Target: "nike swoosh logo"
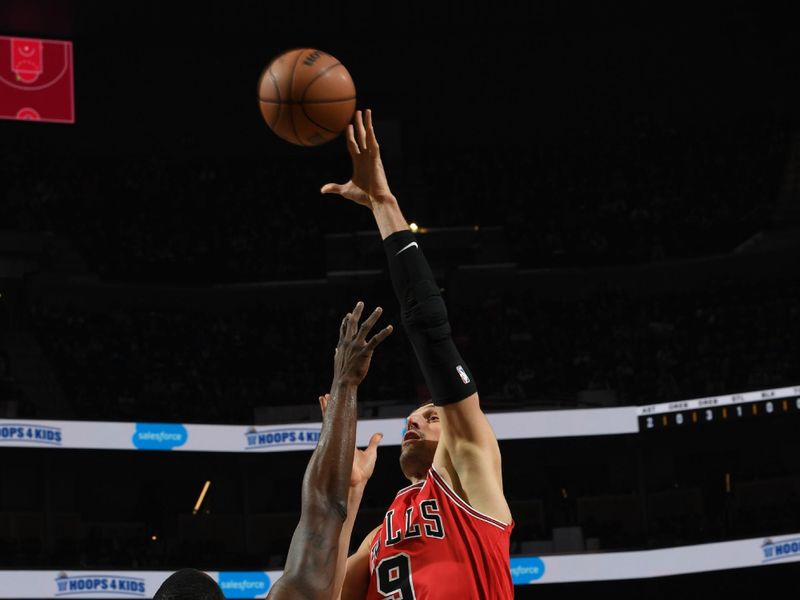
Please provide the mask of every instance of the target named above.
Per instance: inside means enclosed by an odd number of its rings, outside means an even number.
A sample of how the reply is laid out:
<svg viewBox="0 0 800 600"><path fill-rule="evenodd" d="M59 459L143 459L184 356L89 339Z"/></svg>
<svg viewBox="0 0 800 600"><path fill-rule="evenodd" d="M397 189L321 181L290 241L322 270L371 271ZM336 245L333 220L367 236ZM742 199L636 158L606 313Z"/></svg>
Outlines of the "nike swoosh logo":
<svg viewBox="0 0 800 600"><path fill-rule="evenodd" d="M415 241L410 243L404 247L396 253L396 256L400 254L406 250L412 247L417 247L418 249L418 245Z"/></svg>

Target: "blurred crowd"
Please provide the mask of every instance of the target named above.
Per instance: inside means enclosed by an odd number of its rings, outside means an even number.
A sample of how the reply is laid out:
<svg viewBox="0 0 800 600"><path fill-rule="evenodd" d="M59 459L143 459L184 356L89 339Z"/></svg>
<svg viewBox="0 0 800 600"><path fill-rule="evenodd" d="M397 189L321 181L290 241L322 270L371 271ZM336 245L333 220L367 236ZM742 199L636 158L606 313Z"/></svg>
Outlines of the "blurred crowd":
<svg viewBox="0 0 800 600"><path fill-rule="evenodd" d="M315 404L318 396L330 389L332 357L342 316L323 304L315 311L265 307L255 310L210 314L201 312L145 309L127 311L97 312L40 305L32 309L33 324L78 418L105 420L149 420L179 422L252 423L256 406ZM362 397L401 398L410 391L392 371L397 360L383 355L372 367L370 377L362 388Z"/></svg>
<svg viewBox="0 0 800 600"><path fill-rule="evenodd" d="M640 118L630 131L603 135L568 136L548 144L525 141L525 145L465 148L435 148L421 161L427 198L424 207L433 223L503 225L511 245L511 255L519 264L546 267L642 263L730 251L768 223L784 173L787 140L784 132L773 124L756 119L733 124L724 129L707 125L689 130Z"/></svg>
<svg viewBox="0 0 800 600"><path fill-rule="evenodd" d="M479 290L467 302L449 298L449 311L457 345L476 376L486 407L507 409L554 405L575 406L594 392L604 392L607 404L644 404L796 384L800 373L800 280L779 280L749 285L729 284L698 291L652 295L602 291L568 301L520 296L506 297ZM331 384L330 349L335 345L340 314L323 298L313 306L229 310L213 313L172 309L118 309L107 312L40 303L31 308L32 325L79 419L252 423L254 408L311 402ZM426 392L401 328L376 359L362 392L362 399L402 403L424 400ZM398 320L392 300L387 305L387 321Z"/></svg>
<svg viewBox="0 0 800 600"><path fill-rule="evenodd" d="M31 401L12 373L8 354L4 351L0 351L0 418L7 416L31 417L35 416L37 412L35 404Z"/></svg>
<svg viewBox="0 0 800 600"><path fill-rule="evenodd" d="M727 251L748 239L765 224L776 201L785 166L786 138L782 129L765 118L752 118L718 127L687 124L680 130L640 118L625 132L573 134L558 140L526 140L524 145L496 147L474 146L439 147L417 139L403 145L414 150L404 154L387 148L387 169L410 219L429 227L481 224L504 226L512 259L525 267L639 263ZM344 181L351 172L346 152L234 160L103 157L50 156L11 145L1 151L0 177L9 183L0 202L1 229L16 231L51 231L69 236L94 271L106 279L197 282L313 278L325 275L324 234L374 229L370 214L337 198L320 196L318 187L329 181Z"/></svg>
<svg viewBox="0 0 800 600"><path fill-rule="evenodd" d="M572 404L580 391L611 391L617 404L639 405L793 384L800 381L800 310L800 280L743 285L731 284L699 291L642 296L620 293L604 293L573 301L557 301L492 298L475 307L457 304L451 307L455 330L462 336L462 346L487 398L498 398L513 406L514 399L520 402L558 403L562 398Z"/></svg>

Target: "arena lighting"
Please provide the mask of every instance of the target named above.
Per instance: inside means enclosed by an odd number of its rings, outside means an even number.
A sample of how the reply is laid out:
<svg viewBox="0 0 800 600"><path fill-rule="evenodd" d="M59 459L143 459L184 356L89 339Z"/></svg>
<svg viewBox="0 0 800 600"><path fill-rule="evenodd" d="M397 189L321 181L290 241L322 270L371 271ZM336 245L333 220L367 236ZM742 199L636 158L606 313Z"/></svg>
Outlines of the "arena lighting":
<svg viewBox="0 0 800 600"><path fill-rule="evenodd" d="M408 226L410 230L413 234L425 234L429 232L428 228L420 226L415 222L409 222Z"/></svg>
<svg viewBox="0 0 800 600"><path fill-rule="evenodd" d="M210 486L211 482L209 479L205 483L193 510L193 514L197 514L201 505Z"/></svg>

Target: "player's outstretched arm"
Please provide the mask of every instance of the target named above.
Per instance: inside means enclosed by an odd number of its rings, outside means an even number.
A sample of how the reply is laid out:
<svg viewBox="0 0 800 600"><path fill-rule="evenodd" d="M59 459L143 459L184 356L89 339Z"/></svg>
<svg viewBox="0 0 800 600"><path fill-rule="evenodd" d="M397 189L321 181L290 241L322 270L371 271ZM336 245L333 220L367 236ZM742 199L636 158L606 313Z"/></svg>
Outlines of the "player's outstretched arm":
<svg viewBox="0 0 800 600"><path fill-rule="evenodd" d="M348 516L348 502L355 447L356 411L356 390L368 371L373 351L393 331L391 326L386 327L368 341L367 336L382 312L379 307L358 327L364 304L360 302L343 320L334 360L334 378L319 441L306 470L303 482L301 517L290 544L284 574L273 587L267 597L273 600L329 600L337 595L336 582L340 536Z"/></svg>
<svg viewBox="0 0 800 600"><path fill-rule="evenodd" d="M395 196L391 193L380 156L380 149L374 130L371 111L367 110L364 120L359 110L356 114L353 126L347 129L347 147L353 163L353 177L345 184L328 184L322 187L322 193L335 193L371 209L383 239L394 289L401 306L403 322L441 418L442 434L434 462L436 468L446 471L453 485L475 509L505 522L510 522L511 516L503 493L499 446L489 423L482 411L472 375L453 343L447 312L437 283L416 239L410 231Z"/></svg>
<svg viewBox="0 0 800 600"><path fill-rule="evenodd" d="M398 231L383 240L393 286L401 308L402 320L441 421L441 435L434 459L434 467L444 474L454 488L474 509L505 523L511 523L511 515L503 491L500 449L494 433L480 406L478 392L473 376L454 343L445 303L429 265L417 241L410 231Z"/></svg>

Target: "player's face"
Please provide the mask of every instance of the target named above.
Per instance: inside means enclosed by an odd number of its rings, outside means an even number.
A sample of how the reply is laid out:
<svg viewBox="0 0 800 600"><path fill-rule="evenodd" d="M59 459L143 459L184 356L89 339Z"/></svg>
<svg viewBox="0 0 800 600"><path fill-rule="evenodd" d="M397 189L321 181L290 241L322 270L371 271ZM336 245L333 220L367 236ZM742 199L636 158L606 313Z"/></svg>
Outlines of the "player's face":
<svg viewBox="0 0 800 600"><path fill-rule="evenodd" d="M438 410L434 405L430 404L421 407L413 412L407 419L407 429L402 442L400 459L403 470L407 475L423 476L432 463L441 432Z"/></svg>
<svg viewBox="0 0 800 600"><path fill-rule="evenodd" d="M413 412L407 419L407 430L403 440L403 446L420 438L424 440L438 442L441 430L438 411L437 407L432 404L428 404L421 407Z"/></svg>

